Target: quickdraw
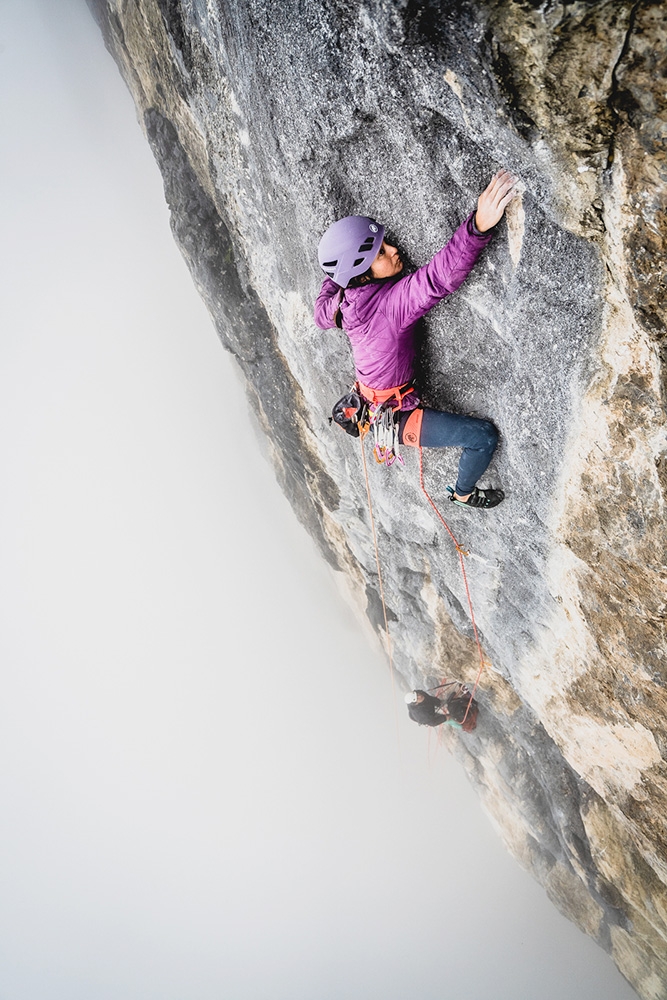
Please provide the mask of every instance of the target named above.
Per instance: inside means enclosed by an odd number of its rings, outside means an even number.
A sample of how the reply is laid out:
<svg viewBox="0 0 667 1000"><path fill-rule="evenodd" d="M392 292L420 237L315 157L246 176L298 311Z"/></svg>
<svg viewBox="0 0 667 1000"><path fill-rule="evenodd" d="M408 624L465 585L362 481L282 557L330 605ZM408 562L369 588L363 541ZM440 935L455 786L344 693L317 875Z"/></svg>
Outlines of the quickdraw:
<svg viewBox="0 0 667 1000"><path fill-rule="evenodd" d="M375 407L369 406L369 413L370 429L373 439L373 454L376 462L389 468L397 461L401 466L405 463L400 453L398 420L400 412L389 402L385 402Z"/></svg>

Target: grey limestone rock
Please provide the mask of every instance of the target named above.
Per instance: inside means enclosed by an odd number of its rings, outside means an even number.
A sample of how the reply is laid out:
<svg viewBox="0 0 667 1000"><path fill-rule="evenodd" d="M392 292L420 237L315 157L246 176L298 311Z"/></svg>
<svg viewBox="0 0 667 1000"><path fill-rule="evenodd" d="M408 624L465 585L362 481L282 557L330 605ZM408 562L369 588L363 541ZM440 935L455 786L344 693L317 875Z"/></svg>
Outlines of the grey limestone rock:
<svg viewBox="0 0 667 1000"><path fill-rule="evenodd" d="M330 563L343 572L379 632L383 624L358 446L326 423L331 405L354 377L349 347L342 331L320 332L312 323L312 305L319 286L315 251L320 234L332 220L349 213L371 214L390 226L411 264L423 264L467 215L495 168L508 165L525 186L472 275L459 292L433 310L423 331L418 359L423 398L430 405L492 418L502 435L488 478L506 490L508 501L486 517L453 510L450 521L464 548L483 647L490 662L480 692L480 724L471 737L443 736L460 757L510 849L544 885L557 906L606 948L642 997L667 999L667 789L664 493L665 489L664 298L667 103L665 6L651 0L438 2L334 0L89 0L124 76L164 177L174 233L226 347L239 362L285 491ZM457 554L419 492L416 454L408 451L405 470L370 470L395 661L407 685L424 686L450 671L473 681L478 664ZM455 453L425 455L428 490L441 501L455 472Z"/></svg>

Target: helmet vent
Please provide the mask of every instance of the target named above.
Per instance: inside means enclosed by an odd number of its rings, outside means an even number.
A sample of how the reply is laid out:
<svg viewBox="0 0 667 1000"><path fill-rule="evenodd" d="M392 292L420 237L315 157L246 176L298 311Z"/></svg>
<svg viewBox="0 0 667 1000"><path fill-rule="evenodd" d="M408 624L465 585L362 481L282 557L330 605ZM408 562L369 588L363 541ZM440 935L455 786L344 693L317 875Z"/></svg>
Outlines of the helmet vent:
<svg viewBox="0 0 667 1000"><path fill-rule="evenodd" d="M322 265L323 268L330 267L335 267L338 262L337 260L333 260L333 261L324 262Z"/></svg>
<svg viewBox="0 0 667 1000"><path fill-rule="evenodd" d="M373 237L368 237L364 242L359 248L359 252L364 253L370 250L373 246L375 241Z"/></svg>
<svg viewBox="0 0 667 1000"><path fill-rule="evenodd" d="M364 262L364 257L360 257L354 260L353 267L355 267Z"/></svg>
<svg viewBox="0 0 667 1000"><path fill-rule="evenodd" d="M334 272L332 271L325 271L325 274L330 277L333 278L334 274Z"/></svg>

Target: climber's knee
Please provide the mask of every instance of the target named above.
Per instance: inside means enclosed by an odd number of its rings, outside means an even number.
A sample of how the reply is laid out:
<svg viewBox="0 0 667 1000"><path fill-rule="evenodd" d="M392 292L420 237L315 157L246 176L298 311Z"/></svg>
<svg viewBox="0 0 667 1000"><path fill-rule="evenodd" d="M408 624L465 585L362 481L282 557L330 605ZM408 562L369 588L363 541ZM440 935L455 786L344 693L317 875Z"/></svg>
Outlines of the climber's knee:
<svg viewBox="0 0 667 1000"><path fill-rule="evenodd" d="M498 442L499 434L497 429L494 424L487 420L483 420L479 422L484 426L480 430L484 439L484 449L492 453L494 452Z"/></svg>

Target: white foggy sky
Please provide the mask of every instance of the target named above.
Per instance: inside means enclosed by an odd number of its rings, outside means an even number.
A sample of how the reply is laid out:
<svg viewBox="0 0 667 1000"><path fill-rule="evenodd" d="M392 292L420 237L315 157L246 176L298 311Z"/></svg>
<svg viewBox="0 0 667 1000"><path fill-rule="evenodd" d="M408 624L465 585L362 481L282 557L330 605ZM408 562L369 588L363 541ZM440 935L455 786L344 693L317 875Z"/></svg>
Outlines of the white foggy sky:
<svg viewBox="0 0 667 1000"><path fill-rule="evenodd" d="M334 580L282 497L247 425L244 397L172 240L160 180L129 96L82 0L4 0L0 5L0 96L3 120L0 425L0 649L3 679L0 713L0 1000L263 1000L459 998L628 1000L634 995L605 955L554 910L544 893L506 854L456 763L401 715L399 761L388 668L338 594Z"/></svg>

